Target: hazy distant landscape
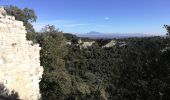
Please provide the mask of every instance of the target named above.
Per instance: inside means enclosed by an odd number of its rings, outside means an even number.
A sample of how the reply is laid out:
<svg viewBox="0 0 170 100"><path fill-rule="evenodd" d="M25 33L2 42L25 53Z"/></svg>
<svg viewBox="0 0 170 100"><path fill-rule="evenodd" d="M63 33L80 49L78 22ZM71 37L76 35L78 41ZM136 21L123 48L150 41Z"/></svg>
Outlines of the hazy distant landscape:
<svg viewBox="0 0 170 100"><path fill-rule="evenodd" d="M102 33L94 31L92 31L84 34L75 34L79 37L83 37L94 38L104 38L108 39L117 38L123 38L138 37L148 37L157 36L155 35L140 33Z"/></svg>

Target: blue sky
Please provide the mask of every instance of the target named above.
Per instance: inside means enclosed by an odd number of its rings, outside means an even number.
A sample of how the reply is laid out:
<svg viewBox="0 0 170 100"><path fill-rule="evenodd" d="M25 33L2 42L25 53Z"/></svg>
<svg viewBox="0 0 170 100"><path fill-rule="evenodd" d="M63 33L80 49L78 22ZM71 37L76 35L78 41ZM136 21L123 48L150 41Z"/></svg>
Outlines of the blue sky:
<svg viewBox="0 0 170 100"><path fill-rule="evenodd" d="M0 0L0 5L15 5L21 8L27 7L35 10L36 14L37 14L38 18L36 23L34 23L34 26L36 30L40 30L44 25L51 24L55 25L56 27L65 32L80 33L85 33L91 31L95 31L107 33L135 33L158 34L165 34L166 31L163 27L164 24L170 24L170 0Z"/></svg>

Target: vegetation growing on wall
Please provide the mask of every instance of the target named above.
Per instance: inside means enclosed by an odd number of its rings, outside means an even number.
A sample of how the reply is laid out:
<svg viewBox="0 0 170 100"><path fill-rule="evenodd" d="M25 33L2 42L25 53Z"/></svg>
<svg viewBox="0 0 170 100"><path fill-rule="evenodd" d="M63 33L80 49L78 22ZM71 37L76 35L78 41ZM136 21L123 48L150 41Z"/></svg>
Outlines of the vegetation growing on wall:
<svg viewBox="0 0 170 100"><path fill-rule="evenodd" d="M30 23L35 22L36 22L37 17L34 11L34 10L27 8L21 9L16 6L9 5L11 6L6 6L4 7L7 13L8 14L16 17L15 18L15 19L23 22L25 27L26 27L27 33L27 39L29 40L33 40L34 34L35 36L35 31L32 24Z"/></svg>

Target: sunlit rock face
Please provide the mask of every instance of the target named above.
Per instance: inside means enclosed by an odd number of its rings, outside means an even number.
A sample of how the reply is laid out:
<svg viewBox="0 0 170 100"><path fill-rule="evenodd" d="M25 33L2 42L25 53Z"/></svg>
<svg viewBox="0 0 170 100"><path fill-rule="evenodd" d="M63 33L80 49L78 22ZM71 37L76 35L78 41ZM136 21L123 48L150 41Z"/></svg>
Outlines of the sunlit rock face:
<svg viewBox="0 0 170 100"><path fill-rule="evenodd" d="M38 44L34 44L30 41L26 40L26 31L24 25L23 27L23 22L15 20L15 17L7 15L5 10L1 7L0 8L0 83L5 85L4 86L11 91L13 90L18 93L20 99L27 100L36 100L40 98L39 85L43 72L43 67L40 66L40 62L39 57L40 59L39 51L40 53L40 48Z"/></svg>

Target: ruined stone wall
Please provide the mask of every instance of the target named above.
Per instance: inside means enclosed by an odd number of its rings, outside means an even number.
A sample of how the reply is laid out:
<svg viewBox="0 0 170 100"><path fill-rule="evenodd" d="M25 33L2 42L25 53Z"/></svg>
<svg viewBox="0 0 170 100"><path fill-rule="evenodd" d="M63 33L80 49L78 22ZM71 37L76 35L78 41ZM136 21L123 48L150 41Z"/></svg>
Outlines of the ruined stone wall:
<svg viewBox="0 0 170 100"><path fill-rule="evenodd" d="M23 22L15 20L15 17L11 16L8 16L5 11L1 6L0 9L0 83L4 84L8 90L12 91L13 90L18 93L20 99L27 100L37 100L40 96L39 87L39 83L43 73L43 69L40 65L40 59L39 61L40 53L39 55L40 48L38 44L34 44L30 41L26 40L26 31L24 25L23 27Z"/></svg>

